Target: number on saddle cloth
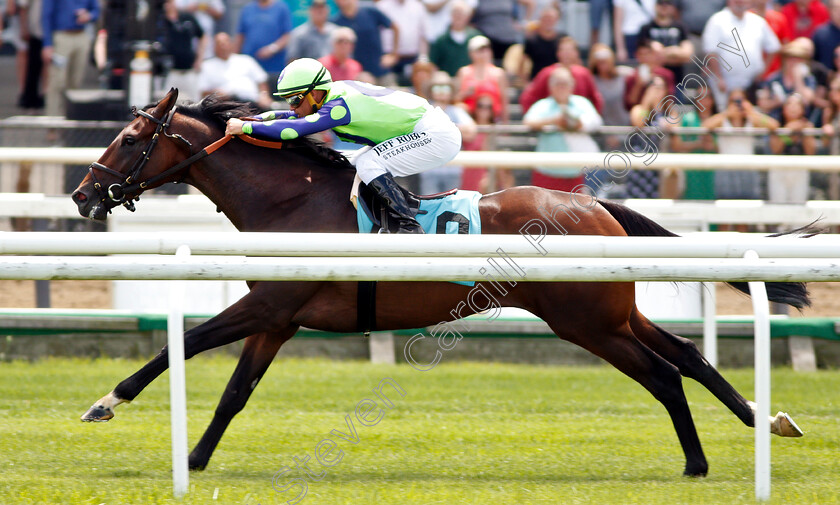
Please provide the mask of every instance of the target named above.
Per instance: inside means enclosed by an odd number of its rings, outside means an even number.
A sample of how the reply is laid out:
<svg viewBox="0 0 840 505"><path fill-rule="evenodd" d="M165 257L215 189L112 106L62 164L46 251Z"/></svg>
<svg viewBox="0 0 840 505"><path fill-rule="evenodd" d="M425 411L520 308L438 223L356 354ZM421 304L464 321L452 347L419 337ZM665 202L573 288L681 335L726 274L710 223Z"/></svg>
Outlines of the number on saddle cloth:
<svg viewBox="0 0 840 505"><path fill-rule="evenodd" d="M418 196L403 189L412 214L427 234L481 234L481 224L478 209L478 201L481 197L480 193L472 191L455 190L437 195L428 196ZM379 233L383 228L395 233L398 227L397 217L388 215L387 208L380 203L374 192L362 183L359 188L359 195L357 209L357 221L360 233Z"/></svg>

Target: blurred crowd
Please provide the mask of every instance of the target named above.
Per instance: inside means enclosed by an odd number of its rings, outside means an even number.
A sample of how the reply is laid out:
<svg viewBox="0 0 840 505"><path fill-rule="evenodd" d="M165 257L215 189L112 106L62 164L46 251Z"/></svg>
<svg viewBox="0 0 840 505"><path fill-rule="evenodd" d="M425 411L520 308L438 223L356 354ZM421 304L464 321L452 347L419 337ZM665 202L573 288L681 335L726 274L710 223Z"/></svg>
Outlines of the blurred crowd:
<svg viewBox="0 0 840 505"><path fill-rule="evenodd" d="M548 0L160 0L145 2L154 11L157 88L179 87L181 99L197 100L213 92L271 108L276 78L287 62L304 56L321 60L336 80L351 79L407 88L441 107L462 131L464 150L496 150L507 125L531 130L535 150L548 152L645 151L739 154L840 154L840 0L589 0L589 33L575 38L565 32L567 3ZM97 0L9 0L4 10L3 37L16 51L20 107L61 117L65 90L80 86L85 69L92 64L105 76L105 86L124 87L129 64L118 24L105 22L125 15L127 1ZM589 177L606 177L604 173L583 174L581 167L538 167L533 172L489 171L481 167L446 167L422 174L417 189L428 194L456 187L489 191L524 183L569 191L584 183L608 197L759 198L795 203L814 197L840 199L840 179L796 170L775 173L660 170L634 171L611 185L593 184ZM677 127L707 127L712 133L686 133ZM221 23L235 2L236 20ZM353 148L331 138L336 148ZM754 134L754 128L769 129L770 133ZM609 134L609 126L628 127ZM635 127L649 134L632 135Z"/></svg>

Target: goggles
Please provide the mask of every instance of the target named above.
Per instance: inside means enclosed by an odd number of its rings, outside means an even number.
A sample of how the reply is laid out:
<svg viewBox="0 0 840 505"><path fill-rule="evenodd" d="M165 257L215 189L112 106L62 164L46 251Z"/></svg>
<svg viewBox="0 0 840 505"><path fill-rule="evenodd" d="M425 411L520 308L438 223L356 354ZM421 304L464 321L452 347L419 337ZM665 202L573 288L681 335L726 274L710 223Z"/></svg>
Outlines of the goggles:
<svg viewBox="0 0 840 505"><path fill-rule="evenodd" d="M287 101L291 108L296 108L301 105L307 94L306 92L301 94L291 95L283 98Z"/></svg>

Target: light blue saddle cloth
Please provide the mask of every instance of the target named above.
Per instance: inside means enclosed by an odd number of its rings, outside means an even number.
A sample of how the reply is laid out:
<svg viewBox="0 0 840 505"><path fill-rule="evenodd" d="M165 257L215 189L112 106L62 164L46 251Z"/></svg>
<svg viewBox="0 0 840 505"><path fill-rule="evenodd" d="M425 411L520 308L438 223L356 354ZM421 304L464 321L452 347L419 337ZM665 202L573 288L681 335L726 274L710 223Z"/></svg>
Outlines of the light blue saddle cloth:
<svg viewBox="0 0 840 505"><path fill-rule="evenodd" d="M481 193L473 191L457 190L452 194L440 197L419 197L419 210L415 218L427 234L481 234L481 223L478 205ZM360 233L371 233L375 228L378 232L378 225L375 225L366 206L360 202L357 206L357 221Z"/></svg>

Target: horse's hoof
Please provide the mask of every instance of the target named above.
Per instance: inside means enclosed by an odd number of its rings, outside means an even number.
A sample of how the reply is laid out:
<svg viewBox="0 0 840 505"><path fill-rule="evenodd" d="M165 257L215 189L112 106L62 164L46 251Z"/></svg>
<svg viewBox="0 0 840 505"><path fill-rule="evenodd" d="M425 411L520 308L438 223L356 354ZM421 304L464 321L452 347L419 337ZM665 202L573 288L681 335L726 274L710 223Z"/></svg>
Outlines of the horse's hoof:
<svg viewBox="0 0 840 505"><path fill-rule="evenodd" d="M690 467L688 465L683 472L683 476L688 477L697 478L706 477L708 472L708 465L698 465Z"/></svg>
<svg viewBox="0 0 840 505"><path fill-rule="evenodd" d="M198 461L198 457L194 459L191 455L188 460L188 467L190 471L203 471L206 467L208 461Z"/></svg>
<svg viewBox="0 0 840 505"><path fill-rule="evenodd" d="M801 437L805 434L803 432L787 413L782 412L778 412L773 420L771 424L771 433L784 437Z"/></svg>
<svg viewBox="0 0 840 505"><path fill-rule="evenodd" d="M84 422L106 422L115 416L112 409L99 405L94 405L79 418Z"/></svg>

